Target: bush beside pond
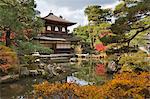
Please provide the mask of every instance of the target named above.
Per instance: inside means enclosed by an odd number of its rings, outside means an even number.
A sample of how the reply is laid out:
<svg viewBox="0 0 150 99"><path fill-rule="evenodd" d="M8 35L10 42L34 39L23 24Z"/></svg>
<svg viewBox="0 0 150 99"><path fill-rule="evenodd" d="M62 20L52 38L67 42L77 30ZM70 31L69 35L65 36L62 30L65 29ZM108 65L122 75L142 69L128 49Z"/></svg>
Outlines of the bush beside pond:
<svg viewBox="0 0 150 99"><path fill-rule="evenodd" d="M123 72L125 73L117 74L115 75L114 79L109 81L103 85L102 86L88 85L84 86L80 86L76 84L72 83L63 83L65 84L55 83L51 84L47 82L43 82L42 84L34 85L35 95L36 96L49 98L53 96L58 96L62 98L64 98L71 95L71 97L77 97L81 99L87 99L85 98L92 99L103 99L108 98L113 99L124 99L131 98L142 99L147 98L150 96L149 92L149 88L150 84L149 81L150 73L148 72L142 72L138 73L130 72Z"/></svg>

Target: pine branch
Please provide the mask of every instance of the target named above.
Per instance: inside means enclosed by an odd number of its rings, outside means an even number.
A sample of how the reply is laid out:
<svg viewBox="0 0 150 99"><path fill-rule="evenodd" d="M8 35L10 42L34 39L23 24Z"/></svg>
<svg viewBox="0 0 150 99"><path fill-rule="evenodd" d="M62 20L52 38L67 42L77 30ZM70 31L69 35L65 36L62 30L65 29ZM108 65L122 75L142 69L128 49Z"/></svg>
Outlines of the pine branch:
<svg viewBox="0 0 150 99"><path fill-rule="evenodd" d="M150 29L150 26L149 26L145 28L144 27L140 30L139 30L129 39L122 42L126 42L130 43L137 35L146 30Z"/></svg>
<svg viewBox="0 0 150 99"><path fill-rule="evenodd" d="M16 5L11 4L13 3L8 2L5 0L1 0L1 2L7 5L11 5L9 6L15 7Z"/></svg>

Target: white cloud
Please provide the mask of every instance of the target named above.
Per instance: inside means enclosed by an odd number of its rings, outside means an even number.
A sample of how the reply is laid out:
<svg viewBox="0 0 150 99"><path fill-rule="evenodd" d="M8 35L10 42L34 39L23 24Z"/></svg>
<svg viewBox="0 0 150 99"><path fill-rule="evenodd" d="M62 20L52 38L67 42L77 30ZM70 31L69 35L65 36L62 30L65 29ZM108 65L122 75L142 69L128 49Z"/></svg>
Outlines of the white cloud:
<svg viewBox="0 0 150 99"><path fill-rule="evenodd" d="M119 1L117 1L111 4L106 4L102 5L102 8L107 9L105 8L110 8L114 10L116 5L117 5L121 2Z"/></svg>
<svg viewBox="0 0 150 99"><path fill-rule="evenodd" d="M49 14L52 9L52 14L53 12L56 16L60 16L60 15L67 20L74 22L78 23L77 24L73 26L72 26L69 28L72 32L73 28L74 28L80 25L87 25L88 23L87 18L84 14L84 11L85 7L76 9L71 9L70 7L66 6L59 6L55 4L51 3L49 3L45 0L36 0L37 4L37 8L41 13L41 17L43 17ZM117 2L110 4L106 4L102 5L102 8L113 8L114 10L115 6L119 3L119 1L115 1Z"/></svg>
<svg viewBox="0 0 150 99"><path fill-rule="evenodd" d="M56 16L60 16L60 15L67 20L71 21L72 22L76 22L77 24L73 26L72 26L69 28L71 32L73 29L73 28L77 27L79 25L86 25L87 23L86 17L84 15L84 7L83 9L79 9L73 10L69 9L69 7L61 7L54 5L49 4L49 6L46 2L39 0L37 0L37 4L38 4L37 8L41 13L41 17L43 17L49 14L52 9L52 14L53 12Z"/></svg>

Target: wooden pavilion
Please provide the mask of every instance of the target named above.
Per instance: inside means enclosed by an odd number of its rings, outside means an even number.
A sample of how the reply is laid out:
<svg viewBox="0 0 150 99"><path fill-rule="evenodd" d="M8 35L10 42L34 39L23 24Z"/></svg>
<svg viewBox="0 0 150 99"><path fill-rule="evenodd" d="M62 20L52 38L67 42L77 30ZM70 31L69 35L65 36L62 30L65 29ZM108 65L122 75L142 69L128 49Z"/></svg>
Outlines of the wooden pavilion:
<svg viewBox="0 0 150 99"><path fill-rule="evenodd" d="M38 36L34 38L37 41L39 41L39 43L47 47L51 48L54 52L54 53L58 54L59 53L72 53L73 51L73 49L71 47L72 44L77 42L80 40L77 38L72 36L72 34L68 34L68 27L76 24L76 23L68 21L62 18L62 16L58 17L53 14L54 13L49 13L49 15L43 18L42 18L45 22L45 26L43 32L38 35Z"/></svg>

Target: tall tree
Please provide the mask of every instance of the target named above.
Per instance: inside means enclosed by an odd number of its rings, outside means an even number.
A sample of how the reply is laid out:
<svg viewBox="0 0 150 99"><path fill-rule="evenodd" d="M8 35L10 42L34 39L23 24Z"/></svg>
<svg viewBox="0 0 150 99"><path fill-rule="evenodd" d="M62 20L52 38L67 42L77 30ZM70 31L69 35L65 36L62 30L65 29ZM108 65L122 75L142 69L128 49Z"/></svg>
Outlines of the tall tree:
<svg viewBox="0 0 150 99"><path fill-rule="evenodd" d="M112 13L110 12L113 12L109 9L102 9L101 6L97 5L90 5L92 6L88 6L85 10L84 13L85 11L85 15L87 15L89 23L87 26L79 26L79 27L74 30L76 31L74 31L76 35L82 38L83 38L84 46L85 44L87 49L88 48L87 45L90 46L90 49L94 49L95 48L95 44L98 42L100 42L99 39L99 34L106 32L110 32L110 29L107 29L110 27L110 23L109 23L111 20Z"/></svg>
<svg viewBox="0 0 150 99"><path fill-rule="evenodd" d="M88 6L85 10L84 13L85 11L85 15L87 15L89 23L95 25L100 24L102 22L110 21L110 17L112 16L111 10L109 9L102 9L101 6L97 5L90 5L92 6Z"/></svg>
<svg viewBox="0 0 150 99"><path fill-rule="evenodd" d="M94 49L96 44L100 43L100 41L99 37L108 33L111 33L111 30L109 29L111 25L112 24L105 22L102 23L97 25L91 25L93 26L89 25L85 26L80 26L75 29L74 30L74 34L82 39L82 41L86 49L88 48L93 49Z"/></svg>
<svg viewBox="0 0 150 99"><path fill-rule="evenodd" d="M116 41L113 42L120 43L125 43L129 46L132 40L136 38L138 35L143 33L147 34L149 32L150 28L150 0L122 0L122 1L118 6L117 4L116 8L114 12L114 16L117 18L114 24L112 24L111 29L112 31L115 35Z"/></svg>
<svg viewBox="0 0 150 99"><path fill-rule="evenodd" d="M42 25L42 21L40 21L40 20L36 15L36 9L35 11L36 5L34 0L1 0L0 3L0 30L3 31L1 30L5 31L6 35L6 46L10 46L11 42L10 41L10 36L11 32L15 32L19 37L20 34L20 36L24 35L25 36L24 32L25 33L28 33L30 30L30 32L32 35L38 32L40 28Z"/></svg>

